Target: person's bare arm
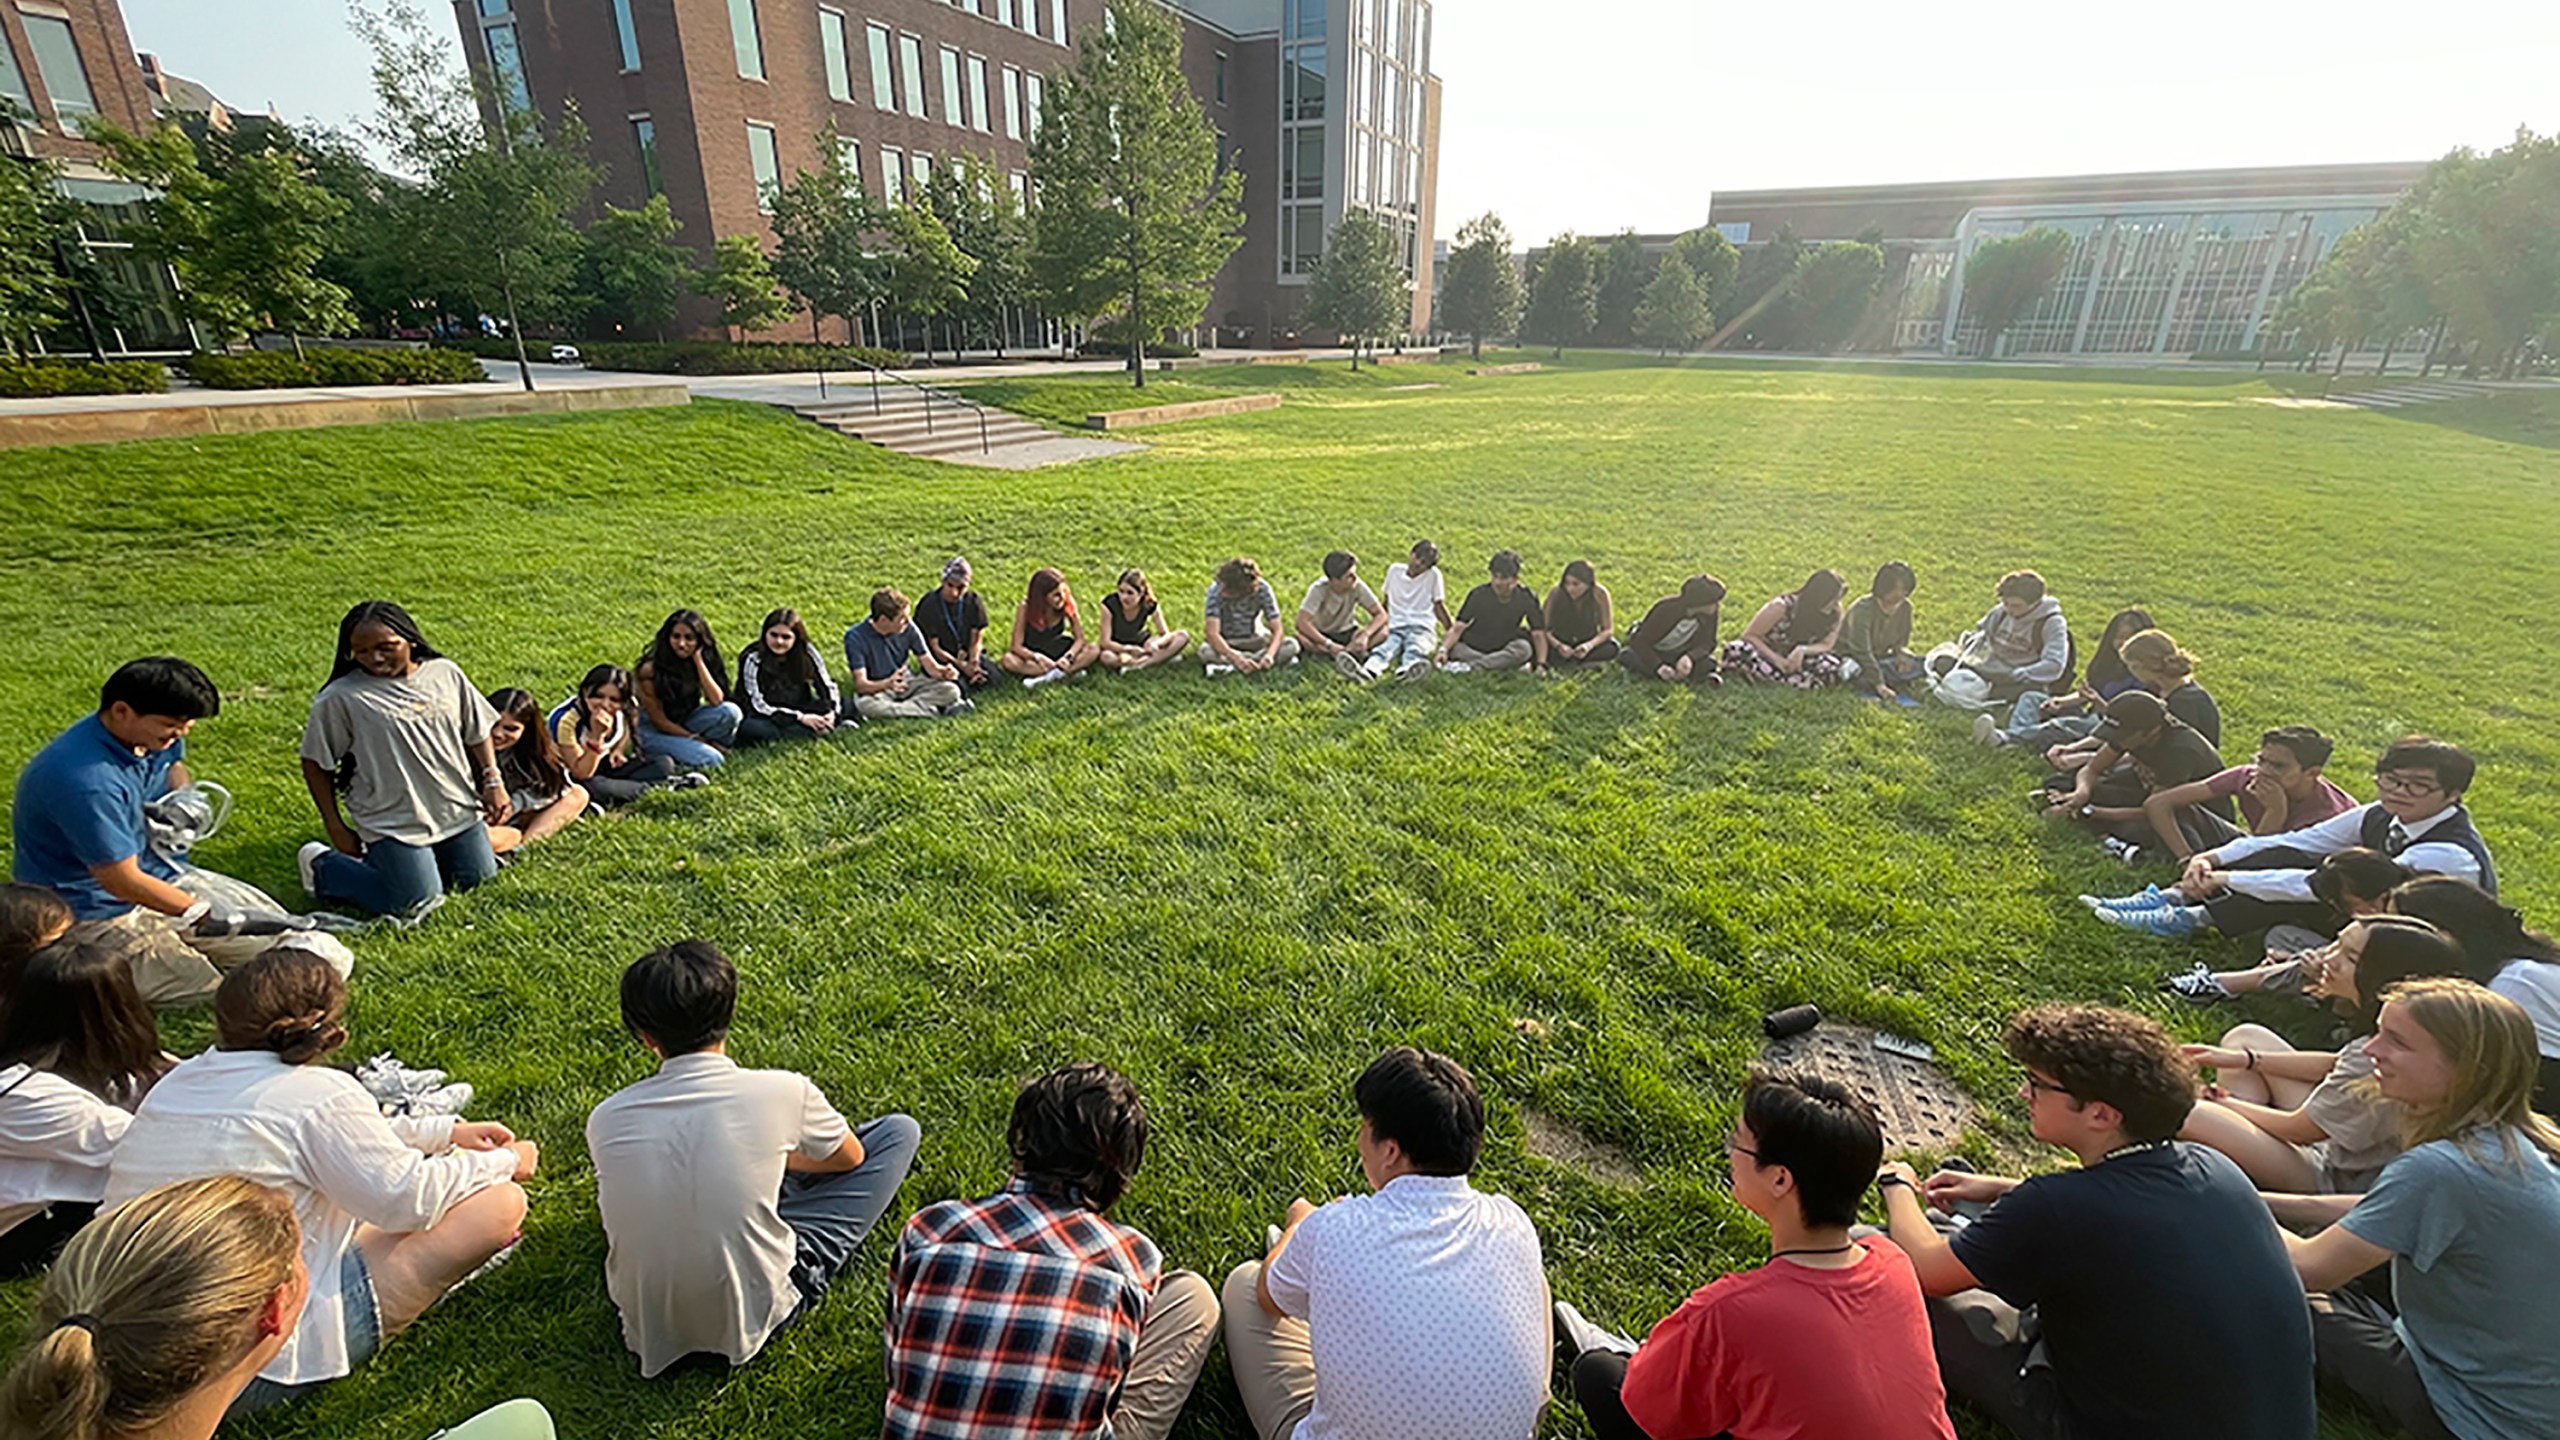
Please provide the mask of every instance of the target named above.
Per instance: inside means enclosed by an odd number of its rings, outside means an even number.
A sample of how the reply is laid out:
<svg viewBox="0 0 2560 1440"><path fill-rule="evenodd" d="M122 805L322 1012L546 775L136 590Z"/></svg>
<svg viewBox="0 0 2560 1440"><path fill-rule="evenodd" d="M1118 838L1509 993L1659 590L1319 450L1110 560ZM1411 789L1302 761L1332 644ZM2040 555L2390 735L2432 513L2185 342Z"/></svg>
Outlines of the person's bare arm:
<svg viewBox="0 0 2560 1440"><path fill-rule="evenodd" d="M2192 1064L2226 1072L2252 1070L2269 1077L2316 1084L2327 1077L2336 1063L2336 1052L2214 1046L2191 1044L2180 1047Z"/></svg>
<svg viewBox="0 0 2560 1440"><path fill-rule="evenodd" d="M2353 1194L2332 1194L2308 1195L2262 1192L2261 1196L2276 1220L2283 1225L2295 1227L2315 1227L2333 1225L2351 1211L2360 1197Z"/></svg>
<svg viewBox="0 0 2560 1440"><path fill-rule="evenodd" d="M2310 1145L2328 1137L2326 1131L2300 1111L2277 1108L2226 1096L2216 1102L2269 1135L2296 1145Z"/></svg>
<svg viewBox="0 0 2560 1440"><path fill-rule="evenodd" d="M693 658L702 704L706 706L714 706L724 703L726 699L725 689L701 650L697 649Z"/></svg>
<svg viewBox="0 0 2560 1440"><path fill-rule="evenodd" d="M2340 1224L2333 1224L2308 1240L2279 1229L2294 1263L2294 1267L2306 1293L2316 1294L2332 1292L2391 1258L2393 1252L2363 1239Z"/></svg>
<svg viewBox="0 0 2560 1440"><path fill-rule="evenodd" d="M1294 1237L1304 1220L1317 1208L1303 1197L1292 1201L1285 1216L1282 1233L1266 1254L1256 1285L1257 1300L1262 1309L1271 1316L1285 1318L1286 1314L1274 1301L1268 1287L1268 1276L1270 1269Z"/></svg>
<svg viewBox="0 0 2560 1440"><path fill-rule="evenodd" d="M113 863L88 867L91 877L113 898L165 915L178 916L195 906L195 898L176 886L152 876L140 868L138 857L129 857Z"/></svg>
<svg viewBox="0 0 2560 1440"><path fill-rule="evenodd" d="M496 758L493 739L485 735L465 748L475 769L475 792L480 796L482 816L487 825L502 825L512 817L512 803Z"/></svg>
<svg viewBox="0 0 2560 1440"><path fill-rule="evenodd" d="M1467 630L1469 622L1460 619L1450 623L1437 648L1435 659L1445 661Z"/></svg>
<svg viewBox="0 0 2560 1440"><path fill-rule="evenodd" d="M2140 812L2162 844L2181 862L2189 858L2194 850L2186 841L2176 818L2178 809L2207 803L2214 798L2208 782L2195 781L2151 793L2143 802Z"/></svg>
<svg viewBox="0 0 2560 1440"><path fill-rule="evenodd" d="M836 1150L827 1157L812 1159L795 1149L785 1153L786 1171L823 1174L847 1172L856 1168L864 1161L865 1153L857 1136L849 1133Z"/></svg>
<svg viewBox="0 0 2560 1440"><path fill-rule="evenodd" d="M1785 613L1783 599L1773 599L1757 612L1747 626L1741 638L1774 666L1784 666L1788 658L1775 650L1768 642L1768 637Z"/></svg>
<svg viewBox="0 0 2560 1440"><path fill-rule="evenodd" d="M313 760L303 759L301 765L306 784L318 811L325 834L334 849L350 856L361 856L363 844L341 814L333 773Z"/></svg>
<svg viewBox="0 0 2560 1440"><path fill-rule="evenodd" d="M678 720L667 714L654 682L655 672L653 661L634 672L633 685L646 724L658 733L674 736L689 735ZM717 703L710 690L705 690L705 704ZM697 673L702 671L698 654L695 659Z"/></svg>
<svg viewBox="0 0 2560 1440"><path fill-rule="evenodd" d="M1317 654L1330 654L1342 648L1337 646L1317 628L1312 612L1303 607L1294 613L1292 627L1295 635L1306 649Z"/></svg>
<svg viewBox="0 0 2560 1440"><path fill-rule="evenodd" d="M1888 1221L1887 1236L1911 1261L1926 1295L1943 1296L1978 1287L1979 1282L1955 1255L1947 1240L1929 1221L1920 1184L1910 1165L1889 1161L1879 1178L1894 1177L1901 1182L1881 1186ZM1967 1175L1956 1177L1942 1171L1928 1182L1947 1196L1945 1203L1953 1204L1956 1197L1992 1201L2019 1182L1998 1177ZM1950 1182L1962 1180L1962 1187Z"/></svg>

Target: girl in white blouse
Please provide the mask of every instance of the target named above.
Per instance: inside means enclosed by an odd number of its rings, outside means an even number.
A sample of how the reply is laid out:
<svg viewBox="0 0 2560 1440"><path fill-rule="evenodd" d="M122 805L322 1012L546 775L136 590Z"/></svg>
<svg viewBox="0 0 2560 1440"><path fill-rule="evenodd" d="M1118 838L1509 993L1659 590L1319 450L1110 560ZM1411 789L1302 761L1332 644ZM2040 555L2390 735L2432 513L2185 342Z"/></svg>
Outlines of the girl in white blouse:
<svg viewBox="0 0 2560 1440"><path fill-rule="evenodd" d="M25 958L6 1015L0 1015L0 1274L25 1274L43 1266L94 1213L104 1191L111 1159L143 1096L173 1061L163 1052L152 1013L138 991L127 951L139 932L115 920L82 925Z"/></svg>

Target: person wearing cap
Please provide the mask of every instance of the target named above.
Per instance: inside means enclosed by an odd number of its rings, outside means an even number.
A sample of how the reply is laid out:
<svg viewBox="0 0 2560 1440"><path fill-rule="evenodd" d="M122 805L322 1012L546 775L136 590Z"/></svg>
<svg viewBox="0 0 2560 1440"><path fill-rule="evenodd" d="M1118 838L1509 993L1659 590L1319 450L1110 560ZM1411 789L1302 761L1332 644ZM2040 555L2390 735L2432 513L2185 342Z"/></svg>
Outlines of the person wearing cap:
<svg viewBox="0 0 2560 1440"><path fill-rule="evenodd" d="M2137 843L2151 837L2150 820L2141 805L2125 806L2093 804L2097 784L2121 761L2128 761L2145 797L2209 779L2226 768L2216 748L2192 727L2170 714L2160 697L2146 690L2125 691L2106 703L2104 717L2094 735L2099 747L2092 763L2073 774L2067 789L2049 780L2051 814L2058 818L2082 820L2104 833ZM2236 819L2229 796L2207 796L2196 805L2228 825Z"/></svg>
<svg viewBox="0 0 2560 1440"><path fill-rule="evenodd" d="M933 659L958 671L958 682L966 691L984 688L1004 677L1000 667L983 653L983 636L991 621L981 595L970 587L974 572L967 558L954 555L943 567L940 585L915 604L915 622Z"/></svg>
<svg viewBox="0 0 2560 1440"><path fill-rule="evenodd" d="M1700 574L1687 578L1677 593L1656 602L1629 634L1617 660L1633 679L1710 686L1722 683L1718 669L1720 608L1727 589L1715 576Z"/></svg>

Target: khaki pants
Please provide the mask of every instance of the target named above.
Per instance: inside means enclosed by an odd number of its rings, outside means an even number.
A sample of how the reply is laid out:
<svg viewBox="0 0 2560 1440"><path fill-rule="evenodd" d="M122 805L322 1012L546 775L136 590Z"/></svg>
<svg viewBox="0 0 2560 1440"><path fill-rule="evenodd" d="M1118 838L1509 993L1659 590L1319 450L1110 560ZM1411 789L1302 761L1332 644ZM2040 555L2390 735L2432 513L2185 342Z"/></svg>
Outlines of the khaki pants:
<svg viewBox="0 0 2560 1440"><path fill-rule="evenodd" d="M1110 1418L1117 1440L1164 1440L1183 1409L1220 1328L1220 1304L1205 1278L1188 1270L1165 1273L1144 1317L1131 1363L1123 1383L1119 1404Z"/></svg>
<svg viewBox="0 0 2560 1440"><path fill-rule="evenodd" d="M926 679L911 682L903 697L883 693L855 697L855 708L861 719L935 719L964 698L957 682Z"/></svg>
<svg viewBox="0 0 2560 1440"><path fill-rule="evenodd" d="M286 935L202 937L182 929L174 918L138 907L106 923L132 932L131 962L135 981L144 1001L156 1009L189 1005L209 1000L224 974L286 941L327 958L344 978L352 973L353 955L338 937L317 931L301 931ZM182 869L174 884L198 898L219 900L241 911L285 914L283 905L248 883L190 866Z"/></svg>
<svg viewBox="0 0 2560 1440"><path fill-rule="evenodd" d="M1259 1302L1258 1289L1263 1263L1255 1260L1238 1266L1227 1278L1223 1291L1226 1339L1231 1370L1258 1440L1285 1440L1311 1410L1316 1396L1316 1376L1308 1327L1302 1319L1272 1316Z"/></svg>
<svg viewBox="0 0 2560 1440"><path fill-rule="evenodd" d="M1477 670L1492 671L1518 670L1529 665L1533 656L1532 642L1527 639L1515 639L1499 649L1488 651L1478 649L1461 640L1451 646L1449 652L1450 660L1466 664Z"/></svg>

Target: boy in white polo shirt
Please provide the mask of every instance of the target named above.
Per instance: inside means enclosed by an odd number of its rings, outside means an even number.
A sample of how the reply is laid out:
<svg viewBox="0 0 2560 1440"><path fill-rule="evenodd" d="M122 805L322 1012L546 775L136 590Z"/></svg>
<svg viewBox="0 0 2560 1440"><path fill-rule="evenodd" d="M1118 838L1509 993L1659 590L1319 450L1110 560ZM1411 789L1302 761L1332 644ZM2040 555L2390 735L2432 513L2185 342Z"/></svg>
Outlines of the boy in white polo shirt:
<svg viewBox="0 0 2560 1440"><path fill-rule="evenodd" d="M1263 1261L1238 1266L1223 1289L1230 1364L1259 1440L1529 1440L1548 1402L1553 1324L1537 1233L1522 1209L1508 1198L1477 1192L1466 1180L1481 1151L1484 1106L1472 1078L1447 1056L1397 1046L1375 1060L1353 1086L1362 1119L1357 1141L1362 1168L1374 1191L1316 1207L1301 1198L1290 1206L1286 1228Z"/></svg>
<svg viewBox="0 0 2560 1440"><path fill-rule="evenodd" d="M1445 604L1445 573L1438 567L1439 547L1427 538L1414 543L1407 560L1387 567L1384 589L1387 629L1384 638L1371 649L1363 673L1372 680L1393 670L1401 676L1414 676L1428 672L1439 629L1454 623Z"/></svg>
<svg viewBox="0 0 2560 1440"><path fill-rule="evenodd" d="M607 1286L621 1314L624 1338L648 1379L691 1354L713 1354L742 1365L805 1306L819 1299L887 1209L914 1159L920 1132L911 1117L893 1113L852 1131L811 1080L789 1071L745 1070L729 1059L724 1046L735 1008L737 977L733 964L708 941L686 940L640 957L622 976L621 1003L625 1025L662 1063L657 1073L606 1098L589 1117L587 1135L608 1242Z"/></svg>

